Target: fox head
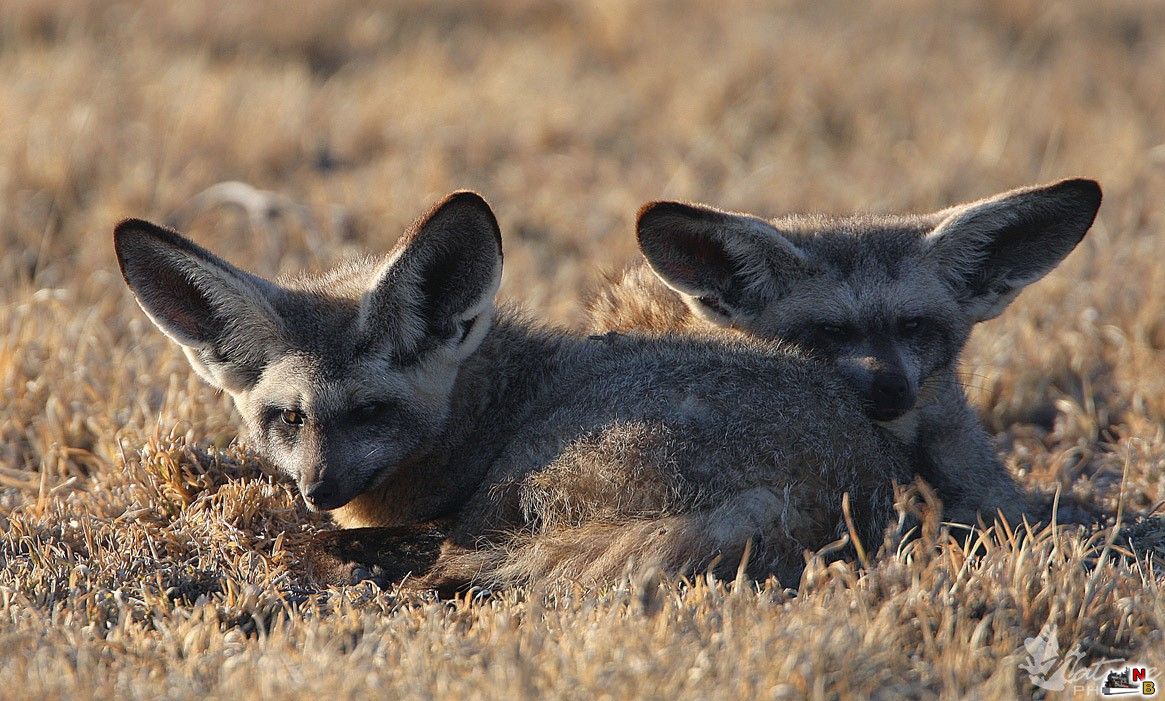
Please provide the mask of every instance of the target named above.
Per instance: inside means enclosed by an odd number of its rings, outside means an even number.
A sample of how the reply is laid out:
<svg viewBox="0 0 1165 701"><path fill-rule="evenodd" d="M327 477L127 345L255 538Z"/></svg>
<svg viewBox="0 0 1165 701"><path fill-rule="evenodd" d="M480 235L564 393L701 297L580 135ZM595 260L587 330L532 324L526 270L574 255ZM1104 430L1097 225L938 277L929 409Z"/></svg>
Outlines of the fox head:
<svg viewBox="0 0 1165 701"><path fill-rule="evenodd" d="M274 283L239 269L174 232L134 218L117 225L113 241L124 278L149 318L183 349L195 371L208 382L230 394L257 449L297 482L311 509L334 510L387 479L402 466L424 457L444 430L458 368L480 345L489 328L503 263L499 228L489 205L476 193L458 192L443 200L409 230L386 258L357 261L321 276Z"/></svg>
<svg viewBox="0 0 1165 701"><path fill-rule="evenodd" d="M1024 287L1040 279L1072 251L1093 223L1102 197L1097 182L1079 179L1005 193L922 217L788 218L771 221L672 201L647 204L639 213L637 228L639 246L652 270L668 286L678 292L695 314L710 322L763 337L790 340L834 363L865 403L871 419L892 423L913 411L930 384L943 373L951 372L974 324L999 315Z"/></svg>

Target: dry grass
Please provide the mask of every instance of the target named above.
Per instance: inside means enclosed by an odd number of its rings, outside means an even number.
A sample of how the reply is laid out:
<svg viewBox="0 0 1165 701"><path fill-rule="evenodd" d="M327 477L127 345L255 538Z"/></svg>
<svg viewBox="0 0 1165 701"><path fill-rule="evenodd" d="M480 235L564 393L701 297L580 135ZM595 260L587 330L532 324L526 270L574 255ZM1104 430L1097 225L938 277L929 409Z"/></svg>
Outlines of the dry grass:
<svg viewBox="0 0 1165 701"><path fill-rule="evenodd" d="M926 210L1018 185L1074 174L1100 178L1107 195L1097 226L1067 264L977 333L965 367L974 400L1025 484L1047 495L1060 488L1089 510L1136 521L1165 497L1165 95L1165 8L1131 0L1103 2L727 2L713 15L704 3L547 3L523 0L366 6L347 0L285 4L8 0L0 10L0 622L0 695L9 698L410 696L415 697L1004 697L1031 694L1021 644L1050 623L1087 658L1129 657L1165 668L1163 579L1142 550L1130 559L1100 553L1111 529L1092 534L1040 531L1019 546L1001 532L979 559L926 538L860 572L851 565L811 568L798 593L702 581L678 586L641 577L610 591L503 595L445 605L359 587L319 590L303 579L296 554L321 522L304 511L291 488L237 446L228 402L203 386L134 305L115 270L109 231L122 215L164 217L214 181L241 179L309 203L322 217L317 232L292 226L279 253L231 214L200 215L191 228L200 241L263 273L324 264L356 249L382 250L436 197L459 186L480 189L496 205L507 239L506 292L561 322L575 321L588 284L632 259L631 217L641 201L666 195L757 212ZM1165 538L1149 524L1136 542L1165 557ZM353 212L343 226L324 216L334 204Z"/></svg>

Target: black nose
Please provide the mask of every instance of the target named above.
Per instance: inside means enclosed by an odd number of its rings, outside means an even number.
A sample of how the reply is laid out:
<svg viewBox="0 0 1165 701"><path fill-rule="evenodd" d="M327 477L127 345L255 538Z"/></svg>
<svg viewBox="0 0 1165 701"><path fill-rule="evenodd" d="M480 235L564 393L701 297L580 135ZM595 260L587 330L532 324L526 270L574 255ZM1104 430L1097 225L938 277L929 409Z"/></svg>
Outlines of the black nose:
<svg viewBox="0 0 1165 701"><path fill-rule="evenodd" d="M309 485L302 489L303 494L308 505L313 508L319 510L327 510L334 506L336 492L333 486L323 481L318 481Z"/></svg>
<svg viewBox="0 0 1165 701"><path fill-rule="evenodd" d="M900 417L912 408L916 398L904 376L896 373L877 374L870 385L870 416L879 421L888 421Z"/></svg>

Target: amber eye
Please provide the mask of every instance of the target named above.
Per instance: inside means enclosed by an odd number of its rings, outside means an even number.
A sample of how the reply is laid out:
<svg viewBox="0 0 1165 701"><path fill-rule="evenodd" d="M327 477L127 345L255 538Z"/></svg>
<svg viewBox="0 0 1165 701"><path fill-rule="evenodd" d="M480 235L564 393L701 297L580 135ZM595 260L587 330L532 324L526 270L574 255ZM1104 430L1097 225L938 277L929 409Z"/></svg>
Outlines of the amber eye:
<svg viewBox="0 0 1165 701"><path fill-rule="evenodd" d="M291 409L286 409L281 411L280 418L284 424L297 427L303 425L304 421L304 416L300 411Z"/></svg>

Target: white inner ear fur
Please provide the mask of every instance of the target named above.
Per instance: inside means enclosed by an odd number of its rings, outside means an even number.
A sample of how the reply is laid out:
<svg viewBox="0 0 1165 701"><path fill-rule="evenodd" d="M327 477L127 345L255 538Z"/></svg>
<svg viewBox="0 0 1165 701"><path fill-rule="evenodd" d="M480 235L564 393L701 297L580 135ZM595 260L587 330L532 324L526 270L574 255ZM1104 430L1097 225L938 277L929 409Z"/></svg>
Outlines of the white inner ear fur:
<svg viewBox="0 0 1165 701"><path fill-rule="evenodd" d="M141 297L135 294L135 300L151 322L165 335L185 350L203 348L203 342L184 333L177 325L173 325L167 320L154 314ZM205 374L199 371L199 374L209 381ZM192 359L191 364L198 370L197 366ZM192 357L190 353L187 353L188 357Z"/></svg>
<svg viewBox="0 0 1165 701"><path fill-rule="evenodd" d="M698 297L680 292L680 296L684 302L697 317L719 326L729 327L733 325L735 321L742 318L742 315L738 313L723 313L714 309L705 303L700 301ZM727 311L727 308L722 306L723 310Z"/></svg>
<svg viewBox="0 0 1165 701"><path fill-rule="evenodd" d="M969 299L964 305L966 312L976 323L989 320L998 316L1010 305L1028 283L1024 282L1016 285L1003 294L982 295Z"/></svg>
<svg viewBox="0 0 1165 701"><path fill-rule="evenodd" d="M470 322L470 329L463 337L456 333L446 345L433 350L416 365L406 371L404 377L411 387L414 400L444 421L449 409L448 399L456 380L461 363L479 347L492 325L495 298L500 285L501 264L500 259L495 265L490 286L472 306L457 317L458 324Z"/></svg>
<svg viewBox="0 0 1165 701"><path fill-rule="evenodd" d="M227 389L224 380L220 373L215 372L213 368L205 364L199 356L195 349L182 343L181 348L189 363L196 374L213 387L217 389Z"/></svg>
<svg viewBox="0 0 1165 701"><path fill-rule="evenodd" d="M471 322L470 330L462 338L462 334L455 334L444 347L445 353L434 351L431 355L443 355L443 359L458 363L473 353L483 340L492 323L492 314L497 293L500 287L502 263L500 257L495 260L489 285L480 297L471 305L452 320L458 326L466 322ZM396 296L404 313L394 315L391 328L384 330L393 346L409 348L416 345L427 331L426 321L419 312L416 297L421 281L418 270L406 268L401 280L397 281ZM385 263L361 304L358 327L363 335L370 332L373 294L400 257L399 251ZM432 363L440 359L434 357L425 360Z"/></svg>
<svg viewBox="0 0 1165 701"><path fill-rule="evenodd" d="M475 303L458 317L458 323L471 322L471 327L463 339L459 334L453 337L454 346L453 353L455 362L461 362L475 351L484 339L491 326L496 296L500 287L502 266L500 258L495 261L489 285Z"/></svg>

